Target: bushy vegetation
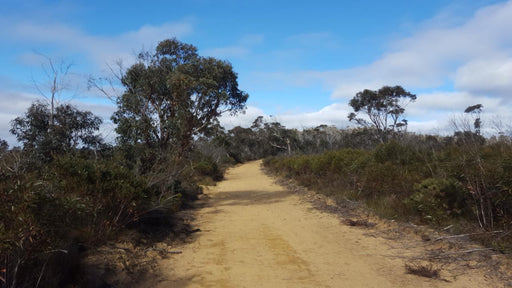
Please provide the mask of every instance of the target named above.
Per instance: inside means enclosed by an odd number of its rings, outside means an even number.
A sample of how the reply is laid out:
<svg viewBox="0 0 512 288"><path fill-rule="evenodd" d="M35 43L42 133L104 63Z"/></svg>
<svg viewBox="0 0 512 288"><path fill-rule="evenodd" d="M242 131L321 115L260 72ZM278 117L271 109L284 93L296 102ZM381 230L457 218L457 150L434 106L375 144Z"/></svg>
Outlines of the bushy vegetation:
<svg viewBox="0 0 512 288"><path fill-rule="evenodd" d="M30 269L43 265L56 253L63 249L73 241L89 244L107 239L110 234L121 227L143 209L142 199L148 194L143 179L118 166L113 165L106 161L93 161L70 155L65 155L47 164L44 169L34 169L22 166L20 172L11 172L5 169L13 166L2 167L0 186L2 206L0 216L4 220L0 229L1 254L7 264L6 271L7 283L16 283L20 287L36 281L39 276ZM8 153L2 157L11 157Z"/></svg>
<svg viewBox="0 0 512 288"><path fill-rule="evenodd" d="M319 154L272 157L265 160L265 165L274 172L297 180L301 184L334 197L340 201L345 199L364 202L379 215L386 217L426 224L447 225L458 223L466 227L471 223L485 231L501 230L509 231L512 223L512 145L507 137L482 143L479 137L461 139L460 133L457 137L416 136L409 134L379 145L374 149L352 149L348 148ZM502 237L489 242L502 250L509 250L512 246L511 238ZM509 241L505 246L504 241Z"/></svg>
<svg viewBox="0 0 512 288"><path fill-rule="evenodd" d="M112 117L119 137L114 145L105 143L98 133L102 120L91 112L81 110L71 105L58 103L53 91L60 91L60 87L52 86L61 81L51 81L52 94L47 102L39 101L33 103L25 114L11 121L11 132L23 146L10 149L5 141L0 140L0 267L0 287L77 287L82 279L80 264L81 251L98 246L116 237L123 230L134 229L146 235L172 232L175 212L191 203L202 192L199 183L210 183L222 179L224 166L231 159L220 155L226 151L208 143L213 140L209 133L216 125L218 116L225 111L234 114L244 109L247 94L238 89L237 76L228 62L198 56L194 46L170 39L160 42L154 54L140 53L138 62L129 68L120 79L126 90L116 101L118 109Z"/></svg>
<svg viewBox="0 0 512 288"><path fill-rule="evenodd" d="M369 149L374 148L381 142L378 134L376 130L367 128L339 129L333 126L321 125L317 127L301 130L293 129L289 129L277 122L265 122L261 116L256 119L251 127L246 128L238 126L226 131L220 127L213 132L207 140L211 141L209 150L215 149L216 159L222 159L239 163L252 160L261 159L270 156L284 155L311 154L319 153L336 150L344 148L360 148ZM204 147L204 141L201 145Z"/></svg>

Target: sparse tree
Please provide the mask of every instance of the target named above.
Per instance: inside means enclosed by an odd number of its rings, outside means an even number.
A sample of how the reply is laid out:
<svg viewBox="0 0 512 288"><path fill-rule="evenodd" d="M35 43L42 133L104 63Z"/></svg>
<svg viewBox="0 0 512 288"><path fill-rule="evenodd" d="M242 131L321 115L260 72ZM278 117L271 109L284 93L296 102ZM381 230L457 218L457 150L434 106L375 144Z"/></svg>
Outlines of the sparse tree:
<svg viewBox="0 0 512 288"><path fill-rule="evenodd" d="M483 105L481 104L478 104L467 107L464 112L465 113L470 114L473 116L474 120L473 125L475 132L475 134L480 135L481 135L481 124L482 126L481 116Z"/></svg>
<svg viewBox="0 0 512 288"><path fill-rule="evenodd" d="M485 143L485 138L481 134L481 129L482 125L481 116L483 105L479 104L475 104L477 105L468 106L464 111L465 114L471 115L471 117L466 117L454 118L451 120L451 124L455 130L454 135L455 143L460 146L462 145L467 146L466 148L472 147L476 149Z"/></svg>
<svg viewBox="0 0 512 288"><path fill-rule="evenodd" d="M41 96L43 96L48 102L50 106L49 122L51 125L47 128L52 130L54 123L54 118L56 106L60 105L61 96L64 91L70 88L68 78L72 64L64 60L57 61L46 55L38 53L45 59L45 62L41 64L42 69L45 79L39 82L40 81L33 80L35 87Z"/></svg>
<svg viewBox="0 0 512 288"><path fill-rule="evenodd" d="M358 93L350 100L349 105L355 110L348 115L349 120L354 122L361 126L375 128L380 136L382 142L386 142L389 132L395 132L405 128L408 124L407 120L402 117L405 112L405 108L407 104L416 100L416 95L409 92L400 86L384 86L376 91L366 89ZM359 117L358 113L365 114L365 118Z"/></svg>

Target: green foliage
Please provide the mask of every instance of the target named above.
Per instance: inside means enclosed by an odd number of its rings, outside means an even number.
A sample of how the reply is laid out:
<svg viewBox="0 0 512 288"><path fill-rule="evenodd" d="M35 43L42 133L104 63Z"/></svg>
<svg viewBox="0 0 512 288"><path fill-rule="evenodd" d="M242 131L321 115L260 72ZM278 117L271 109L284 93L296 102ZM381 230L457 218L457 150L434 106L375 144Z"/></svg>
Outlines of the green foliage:
<svg viewBox="0 0 512 288"><path fill-rule="evenodd" d="M290 154L298 150L298 131L294 130L288 129L277 122L268 122L264 121L262 116L258 116L255 120L250 128L243 128L239 126L235 127L227 132L223 137L223 143L229 155L237 162L243 162L281 154Z"/></svg>
<svg viewBox="0 0 512 288"><path fill-rule="evenodd" d="M16 279L20 285L30 285L37 275L30 272L31 267L37 270L53 255L52 251L65 248L73 238L87 245L101 243L113 236L116 232L148 209L151 195L146 180L114 162L109 160L92 160L71 154L65 154L56 158L42 170L31 170L24 168L25 172L20 173L7 169L0 176L0 201L4 204L0 206L0 252L2 263L7 263L7 274L11 280ZM15 269L13 265L18 265L21 269ZM8 151L8 155L17 151Z"/></svg>
<svg viewBox="0 0 512 288"><path fill-rule="evenodd" d="M415 150L411 147L407 145L401 144L396 141L392 141L387 143L379 145L375 150L374 155L376 162L380 163L384 163L389 162L396 165L407 165L421 161L419 156Z"/></svg>
<svg viewBox="0 0 512 288"><path fill-rule="evenodd" d="M428 178L420 183L414 184L414 192L404 203L417 211L422 220L428 222L438 224L444 224L451 218L455 218L463 215L464 209L467 209L468 206L466 202L467 198L467 194L462 184L453 178L449 179Z"/></svg>
<svg viewBox="0 0 512 288"><path fill-rule="evenodd" d="M219 181L223 179L223 175L222 171L220 171L218 166L215 162L211 161L203 161L195 163L194 164L193 168L201 175L207 176L211 177L214 181Z"/></svg>
<svg viewBox="0 0 512 288"><path fill-rule="evenodd" d="M168 153L171 146L177 157L183 157L191 145L193 137L203 132L212 125L222 113L227 112L234 114L244 109L248 94L238 89L237 76L230 63L212 58L199 57L197 50L193 45L182 43L175 39L161 41L153 54L147 53L139 53L139 62L131 66L122 78L122 83L125 88L125 92L117 101L118 109L112 117L113 122L117 124L116 131L119 135L118 142L122 145L136 145L141 143L147 148L156 149L161 153Z"/></svg>
<svg viewBox="0 0 512 288"><path fill-rule="evenodd" d="M122 165L123 161L118 161L118 156L96 159L93 153L82 152L80 153L67 153L55 158L44 170L24 168L18 172L11 169L2 169L0 175L0 220L0 258L1 268L6 268L8 279L16 279L19 285L33 286L40 269L57 250L64 249L72 241L77 241L88 247L98 245L115 236L122 229L129 227L137 228L141 231L150 233L172 227L174 214L202 191L194 182L195 176L186 181L175 179L164 189L158 185L151 182L153 176L140 175ZM206 172L217 177L222 177L215 163L204 160L197 165L204 168ZM3 158L20 151L7 151ZM183 172L182 176L192 175L191 169ZM47 287L43 282L39 287ZM101 150L95 155L102 155ZM9 164L6 160L1 164Z"/></svg>
<svg viewBox="0 0 512 288"><path fill-rule="evenodd" d="M23 117L18 117L11 121L11 128L10 132L16 136L17 140L23 143L24 149L32 152L32 157L37 161L48 162L55 155L62 153L67 153L79 147L97 147L102 143L102 139L96 134L102 122L100 118L87 111L82 111L68 104L56 106L53 116L47 103L35 101L29 108ZM49 122L52 118L53 123Z"/></svg>
<svg viewBox="0 0 512 288"><path fill-rule="evenodd" d="M289 129L276 122L266 122L262 116L258 116L255 120L250 128L236 127L226 132L221 132L217 137L216 144L221 146L232 159L236 162L243 162L251 160L260 159L270 156L287 155L314 154L349 148L354 149L373 149L381 143L377 130L373 128L339 129L333 126L321 125L315 128L299 130Z"/></svg>
<svg viewBox="0 0 512 288"><path fill-rule="evenodd" d="M417 100L415 95L407 91L400 86L384 86L376 91L366 89L356 94L349 102L354 111L348 115L349 121L354 121L359 125L366 127L374 127L378 132L382 141L387 141L388 133L398 131L407 126L407 120L401 118L405 111L405 106L404 101L408 102ZM357 117L361 111L367 119Z"/></svg>

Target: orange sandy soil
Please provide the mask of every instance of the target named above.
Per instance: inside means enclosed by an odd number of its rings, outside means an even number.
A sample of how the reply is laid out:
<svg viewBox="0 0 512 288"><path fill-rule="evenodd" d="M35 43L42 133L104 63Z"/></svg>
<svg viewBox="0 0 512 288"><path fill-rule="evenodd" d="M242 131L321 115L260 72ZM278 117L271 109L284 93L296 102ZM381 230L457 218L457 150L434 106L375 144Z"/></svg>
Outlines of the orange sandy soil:
<svg viewBox="0 0 512 288"><path fill-rule="evenodd" d="M505 280L494 277L490 271L480 267L476 261L464 262L463 267L448 263L437 264L441 274L438 279L425 278L406 273L405 265L414 257L424 255L428 248L419 235L411 235L412 240L404 240L402 235L393 239L379 236L379 230L390 228L383 222L373 228L348 226L336 215L315 209L305 197L276 184L274 180L261 171L261 160L240 165L227 171L225 180L206 190L208 204L194 212L195 216L194 226L202 230L195 234L195 241L170 249L181 252L159 260L157 265L161 275L147 282L148 287L343 287L506 287Z"/></svg>

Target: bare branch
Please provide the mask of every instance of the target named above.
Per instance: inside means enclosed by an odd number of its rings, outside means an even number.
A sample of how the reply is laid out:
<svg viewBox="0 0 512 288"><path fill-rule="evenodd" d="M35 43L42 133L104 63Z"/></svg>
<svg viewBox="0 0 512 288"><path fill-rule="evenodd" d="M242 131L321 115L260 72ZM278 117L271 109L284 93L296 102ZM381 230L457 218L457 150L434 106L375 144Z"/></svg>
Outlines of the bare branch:
<svg viewBox="0 0 512 288"><path fill-rule="evenodd" d="M112 64L107 63L108 71L109 69L108 76L95 77L91 75L89 75L87 89L95 89L105 96L110 100L116 104L117 100L121 95L120 89L122 89L121 81L124 76L126 70L121 59L118 59Z"/></svg>

